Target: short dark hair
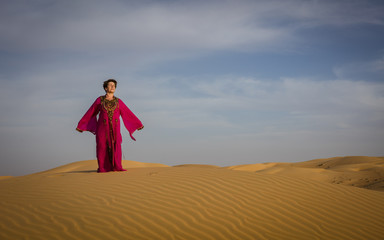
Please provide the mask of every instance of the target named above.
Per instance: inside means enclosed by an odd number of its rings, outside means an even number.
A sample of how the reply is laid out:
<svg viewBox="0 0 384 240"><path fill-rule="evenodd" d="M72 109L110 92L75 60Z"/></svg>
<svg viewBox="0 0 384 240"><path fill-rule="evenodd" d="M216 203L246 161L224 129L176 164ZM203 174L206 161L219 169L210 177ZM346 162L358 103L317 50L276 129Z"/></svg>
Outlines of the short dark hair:
<svg viewBox="0 0 384 240"><path fill-rule="evenodd" d="M109 79L105 81L104 80L103 87L104 91L106 87L107 88L109 82L113 82L115 85L115 89L117 86L117 81L114 79Z"/></svg>

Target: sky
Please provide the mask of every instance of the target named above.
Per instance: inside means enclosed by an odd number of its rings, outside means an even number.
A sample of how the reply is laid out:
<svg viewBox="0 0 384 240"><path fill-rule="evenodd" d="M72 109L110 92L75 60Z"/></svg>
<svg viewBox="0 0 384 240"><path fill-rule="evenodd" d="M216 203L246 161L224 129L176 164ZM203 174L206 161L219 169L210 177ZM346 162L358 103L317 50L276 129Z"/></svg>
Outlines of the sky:
<svg viewBox="0 0 384 240"><path fill-rule="evenodd" d="M190 0L126 0L67 0L2 0L0 4L0 142L0 175L18 176L38 172L81 160L96 159L95 136L89 132L79 133L75 130L77 123L97 97L105 94L101 83L111 77L118 81L116 94L142 121L146 128L133 134L138 141L130 140L127 130L123 130L123 159L168 165L193 164L208 164L223 166L269 162L294 162L341 156L384 156L384 2L371 0Z"/></svg>

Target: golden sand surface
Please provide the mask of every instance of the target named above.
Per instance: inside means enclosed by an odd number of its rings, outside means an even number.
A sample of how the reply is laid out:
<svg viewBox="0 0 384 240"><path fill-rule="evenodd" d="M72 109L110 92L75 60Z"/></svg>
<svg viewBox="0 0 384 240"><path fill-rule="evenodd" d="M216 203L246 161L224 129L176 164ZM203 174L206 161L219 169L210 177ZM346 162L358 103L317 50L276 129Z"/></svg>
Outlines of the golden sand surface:
<svg viewBox="0 0 384 240"><path fill-rule="evenodd" d="M129 170L122 172L97 173L97 160L79 161L43 172L17 177L0 179L0 239L168 239L242 239L344 239L384 239L384 193L383 189L384 175L384 157L340 157L295 163L272 163L241 165L228 167L220 167L209 165L188 164L171 167L162 164L142 163L124 160L122 165Z"/></svg>
<svg viewBox="0 0 384 240"><path fill-rule="evenodd" d="M12 176L0 176L0 180L5 179L12 178Z"/></svg>

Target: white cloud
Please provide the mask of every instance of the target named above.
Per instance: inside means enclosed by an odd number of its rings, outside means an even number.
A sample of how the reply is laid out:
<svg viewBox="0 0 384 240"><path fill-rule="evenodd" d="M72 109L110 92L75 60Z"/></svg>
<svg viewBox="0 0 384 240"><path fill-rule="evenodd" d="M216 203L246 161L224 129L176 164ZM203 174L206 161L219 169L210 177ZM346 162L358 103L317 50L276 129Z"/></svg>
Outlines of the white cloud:
<svg viewBox="0 0 384 240"><path fill-rule="evenodd" d="M216 77L210 78L182 78L178 79L179 84L174 86L168 83L175 77L170 77L168 82L163 79L159 81L152 79L148 81L141 79L139 84L135 85L137 93L147 91L151 94L140 96L140 94L135 95L140 109L152 119L160 125L164 124L168 127L195 126L230 130L243 132L252 131L251 127L256 127L260 133L260 127L271 133L275 131L296 131L312 129L314 131L332 131L339 129L352 129L357 128L366 129L370 131L380 126L384 120L384 84L377 82L361 82L346 80L322 80L286 78L279 80L268 80L230 76ZM150 82L153 87L149 87L144 82ZM158 85L153 85L155 81Z"/></svg>
<svg viewBox="0 0 384 240"><path fill-rule="evenodd" d="M287 45L294 37L295 31L302 27L325 25L340 25L366 23L373 24L383 24L382 7L373 6L366 1L353 2L349 1L302 1L298 0L286 1L177 1L151 2L145 1L141 4L137 1L115 1L106 2L100 1L42 1L38 3L26 1L22 4L12 1L2 4L0 29L2 33L1 45L4 50L45 50L98 51L126 51L130 54L134 53L171 54L190 54L194 51L212 51L220 49L254 50Z"/></svg>
<svg viewBox="0 0 384 240"><path fill-rule="evenodd" d="M340 79L366 80L367 78L371 80L380 81L384 78L384 57L380 58L369 61L365 61L351 62L338 66L334 67L333 71L336 76Z"/></svg>
<svg viewBox="0 0 384 240"><path fill-rule="evenodd" d="M213 164L220 159L229 165L236 159L240 161L254 162L256 157L260 161L268 161L297 160L318 157L343 155L347 154L368 155L383 154L379 143L383 141L384 103L384 84L375 82L360 82L345 80L284 79L273 81L258 79L230 76L225 76L212 79L203 78L199 79L188 78L180 80L185 84L173 90L165 81L155 87L160 90L161 94L156 96L156 91L152 92L152 98L146 102L144 116L150 116L150 123L155 128L166 127L165 133L169 139L177 138L177 142L173 142L173 147L183 149L186 156L179 159L186 162L193 157L200 160L205 156ZM177 89L181 94L176 98L171 95L163 94L164 86L172 93ZM197 153L193 150L185 149L188 144L201 153ZM182 153L168 154L174 158ZM186 94L188 91L194 95ZM182 133L181 137L178 132Z"/></svg>
<svg viewBox="0 0 384 240"><path fill-rule="evenodd" d="M1 24L1 29L4 34L2 38L2 44L5 49L23 50L34 49L61 49L81 51L85 50L132 51L150 51L154 53L185 50L205 50L235 48L242 45L264 45L276 39L283 37L286 31L260 26L252 22L254 7L249 8L246 3L237 4L233 2L200 2L183 4L179 3L147 3L140 5L114 1L113 4L100 2L85 4L72 2L68 3L55 2L44 7L37 6L32 3L25 3L25 6L10 4L11 13L5 12L3 18L9 18Z"/></svg>
<svg viewBox="0 0 384 240"><path fill-rule="evenodd" d="M373 1L351 1L347 0L331 1L324 0L326 1L289 1L289 10L285 14L290 18L298 21L298 26L303 27L314 27L323 25L336 26L342 26L360 24L371 24L384 25L384 19L382 13L384 6L375 4Z"/></svg>

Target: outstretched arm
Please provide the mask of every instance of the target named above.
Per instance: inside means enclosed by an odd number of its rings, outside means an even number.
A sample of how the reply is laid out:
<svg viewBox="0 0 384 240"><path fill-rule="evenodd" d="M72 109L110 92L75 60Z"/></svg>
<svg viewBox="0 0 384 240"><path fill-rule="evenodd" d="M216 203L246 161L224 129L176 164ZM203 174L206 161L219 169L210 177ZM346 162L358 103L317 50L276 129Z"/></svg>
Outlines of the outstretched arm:
<svg viewBox="0 0 384 240"><path fill-rule="evenodd" d="M123 120L123 122L126 128L130 134L130 136L134 141L135 139L132 135L136 130L140 130L144 128L143 124L123 102L119 98L119 107L121 116Z"/></svg>
<svg viewBox="0 0 384 240"><path fill-rule="evenodd" d="M93 133L94 134L96 134L97 121L96 117L98 113L100 110L99 106L100 104L100 98L97 98L79 122L77 126L76 130L80 132L87 131L89 131Z"/></svg>

